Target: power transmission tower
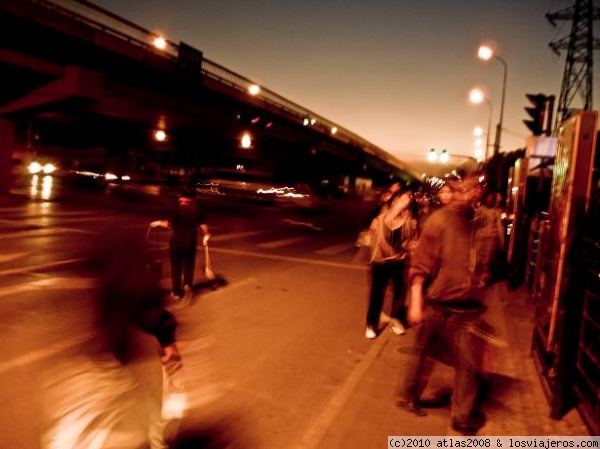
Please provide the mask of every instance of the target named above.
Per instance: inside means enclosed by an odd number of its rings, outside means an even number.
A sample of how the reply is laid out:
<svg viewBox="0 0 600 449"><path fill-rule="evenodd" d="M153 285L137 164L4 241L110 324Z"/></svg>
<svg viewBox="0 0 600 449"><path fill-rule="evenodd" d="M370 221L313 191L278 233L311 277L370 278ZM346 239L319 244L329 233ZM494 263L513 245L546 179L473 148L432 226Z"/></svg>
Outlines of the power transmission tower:
<svg viewBox="0 0 600 449"><path fill-rule="evenodd" d="M552 25L556 26L556 20L572 20L571 35L560 39L549 44L553 51L559 55L561 49L567 49L567 55L554 127L555 133L562 121L569 116L572 110L571 106L575 96L579 93L583 106L577 109L592 110L593 60L593 50L600 48L600 41L593 38L593 21L600 18L600 10L594 8L592 0L575 0L575 5L560 11L546 14L546 17Z"/></svg>

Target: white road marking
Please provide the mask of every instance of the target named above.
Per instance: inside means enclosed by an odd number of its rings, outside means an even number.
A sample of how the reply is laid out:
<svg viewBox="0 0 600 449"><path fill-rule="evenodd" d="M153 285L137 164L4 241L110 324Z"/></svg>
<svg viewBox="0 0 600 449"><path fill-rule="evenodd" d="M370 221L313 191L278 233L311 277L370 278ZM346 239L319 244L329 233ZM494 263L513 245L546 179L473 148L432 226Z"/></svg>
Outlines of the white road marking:
<svg viewBox="0 0 600 449"><path fill-rule="evenodd" d="M12 285L0 288L0 297L11 296L17 294L34 291L35 290L46 290L50 289L63 290L88 289L95 288L97 287L96 279L92 278L72 277L50 277L50 278L19 284Z"/></svg>
<svg viewBox="0 0 600 449"><path fill-rule="evenodd" d="M16 238L21 238L42 237L59 234L67 232L66 230L62 229L54 229L43 228L39 229L31 229L5 233L0 234L0 240L4 240Z"/></svg>
<svg viewBox="0 0 600 449"><path fill-rule="evenodd" d="M32 265L10 269L0 271L0 276L8 275L13 274L26 273L43 270L69 264L76 262L84 261L84 258L74 258L72 259L63 260L42 264Z"/></svg>
<svg viewBox="0 0 600 449"><path fill-rule="evenodd" d="M344 242L346 243L342 243L323 248L314 252L318 253L317 254L329 256L333 256L344 252L354 247L353 243Z"/></svg>
<svg viewBox="0 0 600 449"><path fill-rule="evenodd" d="M97 231L86 230L73 228L54 227L50 228L31 229L5 233L0 233L0 240L4 240L16 238L39 238L68 233L98 234Z"/></svg>
<svg viewBox="0 0 600 449"><path fill-rule="evenodd" d="M94 336L94 332L89 332L70 339L59 342L41 349L29 352L6 362L0 363L0 375L12 369L32 363L33 363L56 354L85 342Z"/></svg>
<svg viewBox="0 0 600 449"><path fill-rule="evenodd" d="M296 263L301 263L347 269L362 271L365 271L367 267L363 265L326 261L320 260L276 255L230 249L218 248L211 248L211 252L219 253L254 257Z"/></svg>
<svg viewBox="0 0 600 449"><path fill-rule="evenodd" d="M215 236L211 236L210 241L215 242L220 242L232 240L261 234L265 233L266 231L259 230L261 231L251 231L241 232L235 233L221 234Z"/></svg>
<svg viewBox="0 0 600 449"><path fill-rule="evenodd" d="M294 237L278 240L268 242L256 245L259 247L272 249L287 246L303 241L307 239L304 235L299 237Z"/></svg>
<svg viewBox="0 0 600 449"><path fill-rule="evenodd" d="M0 257L0 263L4 263L9 261L18 259L25 256L29 254L31 254L31 252L16 252L18 253L1 254Z"/></svg>

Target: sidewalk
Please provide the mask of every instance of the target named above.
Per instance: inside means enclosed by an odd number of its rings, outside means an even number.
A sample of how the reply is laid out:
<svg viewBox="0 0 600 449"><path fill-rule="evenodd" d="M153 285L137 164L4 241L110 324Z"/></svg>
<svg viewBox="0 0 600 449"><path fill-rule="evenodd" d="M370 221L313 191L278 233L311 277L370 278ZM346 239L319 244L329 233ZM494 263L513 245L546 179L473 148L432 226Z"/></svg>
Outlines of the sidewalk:
<svg viewBox="0 0 600 449"><path fill-rule="evenodd" d="M507 344L507 348L494 348L492 356L484 361L489 392L481 408L487 417L487 422L477 435L517 436L552 435L590 435L576 409L572 409L560 420L550 419L548 405L530 352L534 308L525 286L513 291L507 291L506 283L502 282L491 287L486 319L496 328L500 336ZM407 351L412 346L414 332L409 331L406 336L397 336L386 330L373 343L376 347L375 356L341 411L323 433L321 442L315 446L320 449L383 448L387 443L387 435L417 435L459 435L451 428L449 400L435 408L428 408L428 417L417 417L398 408L393 403L393 397ZM453 370L443 365L437 364L423 399L450 395L453 382Z"/></svg>

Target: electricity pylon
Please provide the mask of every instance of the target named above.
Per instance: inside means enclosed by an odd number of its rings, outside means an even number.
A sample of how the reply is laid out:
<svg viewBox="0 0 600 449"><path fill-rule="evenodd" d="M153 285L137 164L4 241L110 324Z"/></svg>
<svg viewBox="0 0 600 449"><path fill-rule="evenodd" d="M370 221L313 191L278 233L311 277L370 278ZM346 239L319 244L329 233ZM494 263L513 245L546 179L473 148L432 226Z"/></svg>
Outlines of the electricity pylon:
<svg viewBox="0 0 600 449"><path fill-rule="evenodd" d="M592 0L575 0L575 5L560 11L546 14L546 17L552 25L556 26L556 20L572 20L571 35L560 39L549 44L553 51L559 55L561 49L567 49L567 55L565 67L557 109L556 119L554 125L554 134L561 122L570 115L574 98L578 93L583 104L577 109L592 110L593 60L593 50L600 47L600 41L593 38L593 21L600 18L600 10L594 8Z"/></svg>

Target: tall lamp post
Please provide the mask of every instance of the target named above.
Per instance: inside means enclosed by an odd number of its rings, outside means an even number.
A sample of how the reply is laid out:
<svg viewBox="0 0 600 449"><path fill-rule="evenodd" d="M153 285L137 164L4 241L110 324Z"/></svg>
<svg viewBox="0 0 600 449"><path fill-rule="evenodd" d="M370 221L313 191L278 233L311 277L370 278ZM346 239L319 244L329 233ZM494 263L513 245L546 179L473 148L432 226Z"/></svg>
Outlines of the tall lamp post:
<svg viewBox="0 0 600 449"><path fill-rule="evenodd" d="M488 150L490 145L489 141L491 132L491 125L493 109L493 106L490 100L486 98L483 92L479 89L472 89L469 94L469 99L473 104L478 104L484 101L488 104L489 108L488 122L487 129L486 143L485 152L485 158L487 161L488 155Z"/></svg>
<svg viewBox="0 0 600 449"><path fill-rule="evenodd" d="M503 120L505 100L506 90L507 72L508 70L506 61L502 58L495 54L491 48L487 46L480 46L478 52L478 57L483 60L488 60L493 58L497 60L502 63L504 71L503 72L503 81L502 92L499 121L497 125L495 138L494 149L494 156L499 152L501 141L501 136L503 124Z"/></svg>

